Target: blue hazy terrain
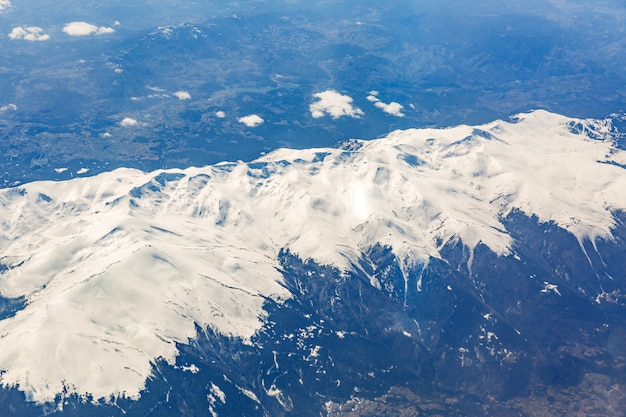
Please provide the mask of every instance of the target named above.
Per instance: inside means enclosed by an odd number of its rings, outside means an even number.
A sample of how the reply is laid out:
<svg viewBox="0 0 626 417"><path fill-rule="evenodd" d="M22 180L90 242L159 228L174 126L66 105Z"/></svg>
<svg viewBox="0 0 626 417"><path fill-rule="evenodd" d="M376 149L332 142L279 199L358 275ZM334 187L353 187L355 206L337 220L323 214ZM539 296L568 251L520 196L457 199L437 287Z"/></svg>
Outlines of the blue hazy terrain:
<svg viewBox="0 0 626 417"><path fill-rule="evenodd" d="M128 166L148 170L214 163L224 160L248 160L280 146L301 148L333 145L347 138L375 138L399 128L481 123L534 109L544 109L570 116L603 118L625 110L626 85L623 20L626 16L625 4L615 1L506 2L422 1L363 2L345 1L214 2L210 1L56 2L39 0L35 3L14 2L0 12L0 22L5 31L0 38L0 167L3 187L37 179L63 179ZM364 114L360 117L312 118L309 108L313 94L332 89L351 97ZM385 113L366 99L370 91L378 91L380 100L402 104L405 118ZM74 37L63 31L66 24L77 21L109 31ZM16 28L38 27L47 39L36 41L9 35ZM253 129L237 122L239 117L257 113L265 122ZM138 122L133 127L119 125L127 117ZM173 93L185 91L190 97L180 100ZM224 118L215 117L218 110L224 112Z"/></svg>

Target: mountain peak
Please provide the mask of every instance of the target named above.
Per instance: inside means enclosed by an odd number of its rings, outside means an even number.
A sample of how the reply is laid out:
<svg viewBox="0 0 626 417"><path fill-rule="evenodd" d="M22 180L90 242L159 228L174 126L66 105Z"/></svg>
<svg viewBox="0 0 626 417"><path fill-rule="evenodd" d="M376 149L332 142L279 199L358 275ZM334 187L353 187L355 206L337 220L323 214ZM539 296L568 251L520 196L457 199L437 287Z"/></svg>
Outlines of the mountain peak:
<svg viewBox="0 0 626 417"><path fill-rule="evenodd" d="M573 119L540 110L480 126L396 131L379 140L355 141L349 147L299 150L280 149L249 163L223 163L205 167L147 173L127 168L92 177L63 182L37 182L0 192L0 265L0 294L6 298L25 297L26 305L13 316L0 321L0 376L3 386L17 386L36 402L52 401L58 393L92 394L93 398L138 397L157 357L173 363L178 353L176 343L185 343L196 335L196 324L249 342L264 321L264 301L290 298L278 268L278 254L285 248L301 257L347 270L356 266L363 251L376 245L388 246L403 263L428 263L448 242L459 241L471 250L482 244L502 257L511 254L513 239L501 220L516 209L543 222L551 222L575 235L579 241L610 237L615 223L613 211L626 209L626 155L615 145L608 122Z"/></svg>

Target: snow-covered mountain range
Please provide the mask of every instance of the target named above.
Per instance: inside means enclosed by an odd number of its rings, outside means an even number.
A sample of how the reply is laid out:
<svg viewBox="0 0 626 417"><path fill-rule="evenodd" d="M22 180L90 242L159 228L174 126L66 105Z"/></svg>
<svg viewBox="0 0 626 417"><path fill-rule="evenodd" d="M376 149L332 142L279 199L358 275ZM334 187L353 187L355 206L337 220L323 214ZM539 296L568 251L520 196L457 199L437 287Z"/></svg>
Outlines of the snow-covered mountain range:
<svg viewBox="0 0 626 417"><path fill-rule="evenodd" d="M118 397L139 398L158 358L174 366L181 345L197 337L197 328L208 328L249 345L267 320L266 302L281 304L295 296L292 287L285 282L280 256L286 252L349 273L365 274L373 288L386 289L379 274L363 265L363 255L375 247L390 247L406 283L421 292L422 277L408 279L410 274L438 260L449 262L445 249L460 243L468 254L462 263L472 276L474 250L481 248L514 262L526 262L506 219L516 212L571 233L593 271L604 255L595 242L611 242L620 215L626 208L626 152L619 148L609 121L574 119L540 110L480 126L395 131L384 138L369 141L351 140L336 148L298 150L280 149L251 162L226 162L207 167L150 172L120 169L93 177L61 182L38 182L0 191L0 296L18 301L19 308L0 316L0 381L4 387L16 387L37 403L52 402L59 394L76 394L111 401ZM605 290L601 283L596 293L581 287L580 292L598 304L614 302L622 293ZM538 292L560 295L559 284L539 279Z"/></svg>

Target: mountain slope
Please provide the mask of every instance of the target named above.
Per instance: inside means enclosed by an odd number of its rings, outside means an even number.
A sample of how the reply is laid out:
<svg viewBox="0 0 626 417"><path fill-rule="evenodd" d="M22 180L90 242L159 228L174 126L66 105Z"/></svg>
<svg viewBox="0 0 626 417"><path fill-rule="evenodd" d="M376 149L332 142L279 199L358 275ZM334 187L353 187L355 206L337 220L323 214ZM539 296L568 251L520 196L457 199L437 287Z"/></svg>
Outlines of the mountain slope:
<svg viewBox="0 0 626 417"><path fill-rule="evenodd" d="M17 387L28 399L42 404L72 394L111 402L122 397L139 400L158 362L178 366L182 347L198 339L207 328L237 344L263 350L261 341L281 309L333 323L331 335L366 334L378 343L406 352L412 378L432 372L452 387L458 359L471 365L471 355L491 357L488 367L509 365L518 370L529 364L528 355L541 350L527 347L550 331L539 325L541 317L561 311L611 312L623 316L625 267L620 254L626 205L626 155L616 145L609 122L580 120L538 111L482 126L398 131L374 141L349 141L338 149L278 150L254 161L148 173L126 169L66 182L38 182L0 192L0 296L13 307L0 311L0 377L4 387ZM296 397L262 380L248 398L272 398L277 409L290 412ZM308 359L317 358L316 343L311 342ZM486 351L471 354L479 338ZM441 358L436 365L427 361L428 354ZM459 380L471 384L474 378L464 374ZM320 321L307 325L325 329Z"/></svg>

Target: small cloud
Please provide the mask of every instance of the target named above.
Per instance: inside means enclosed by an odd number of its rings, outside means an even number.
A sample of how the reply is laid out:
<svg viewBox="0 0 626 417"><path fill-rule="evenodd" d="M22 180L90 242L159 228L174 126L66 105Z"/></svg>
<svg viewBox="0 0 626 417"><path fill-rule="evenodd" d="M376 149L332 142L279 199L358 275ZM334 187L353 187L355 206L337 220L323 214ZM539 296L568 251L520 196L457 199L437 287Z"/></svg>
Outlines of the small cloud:
<svg viewBox="0 0 626 417"><path fill-rule="evenodd" d="M379 94L378 91L372 90L374 91L370 91L370 95L367 96L367 100L373 103L378 108L385 112L385 113L399 117L403 117L406 115L402 111L404 107L400 104L396 102L386 103L382 102L377 96Z"/></svg>
<svg viewBox="0 0 626 417"><path fill-rule="evenodd" d="M9 0L0 0L0 11L2 11L11 7L11 4Z"/></svg>
<svg viewBox="0 0 626 417"><path fill-rule="evenodd" d="M54 168L55 172L59 174L64 172L68 170L68 168L64 167L62 168Z"/></svg>
<svg viewBox="0 0 626 417"><path fill-rule="evenodd" d="M6 105L0 106L0 113L5 112L10 110L15 111L17 110L17 106L14 104L8 104Z"/></svg>
<svg viewBox="0 0 626 417"><path fill-rule="evenodd" d="M90 169L88 168L83 168L85 167L81 168L77 171L76 170L76 174L80 174L79 175L87 173Z"/></svg>
<svg viewBox="0 0 626 417"><path fill-rule="evenodd" d="M146 85L147 89L154 92L146 96L138 99L142 99L146 98L150 99L163 98L171 98L171 95L167 94L167 90L163 88L155 86ZM179 98L182 100L185 98ZM178 92L181 93L185 93L183 92Z"/></svg>
<svg viewBox="0 0 626 417"><path fill-rule="evenodd" d="M187 100L191 99L191 96L189 92L185 91L178 91L173 94L180 100Z"/></svg>
<svg viewBox="0 0 626 417"><path fill-rule="evenodd" d="M93 34L100 35L113 33L115 29L108 27L100 27L84 22L72 22L65 25L62 31L71 36L89 36Z"/></svg>
<svg viewBox="0 0 626 417"><path fill-rule="evenodd" d="M318 99L318 101L310 105L310 111L313 118L320 118L327 114L335 119L344 116L349 116L355 118L357 118L364 114L362 110L352 105L353 99L347 95L343 95L333 90L328 90L323 92L314 94L313 97Z"/></svg>
<svg viewBox="0 0 626 417"><path fill-rule="evenodd" d="M137 120L133 119L134 118L125 117L120 123L119 121L119 125L123 127L130 127L135 126L138 124Z"/></svg>
<svg viewBox="0 0 626 417"><path fill-rule="evenodd" d="M402 111L404 107L400 104L396 102L386 103L380 102L376 102L375 105L377 107L384 111L386 113L399 117L404 117L405 115Z"/></svg>
<svg viewBox="0 0 626 417"><path fill-rule="evenodd" d="M226 117L226 115L224 111L217 111L215 114L216 117L221 118L222 118L222 119Z"/></svg>
<svg viewBox="0 0 626 417"><path fill-rule="evenodd" d="M264 121L261 117L255 114L252 114L238 119L239 122L244 124L249 127L255 127L263 123Z"/></svg>
<svg viewBox="0 0 626 417"><path fill-rule="evenodd" d="M113 28L109 27L99 27L96 33L96 35L98 35L114 33L115 31Z"/></svg>
<svg viewBox="0 0 626 417"><path fill-rule="evenodd" d="M8 37L13 40L21 39L31 41L44 41L52 39L48 34L44 33L43 29L39 27L33 26L29 26L27 27L16 27L9 33Z"/></svg>

